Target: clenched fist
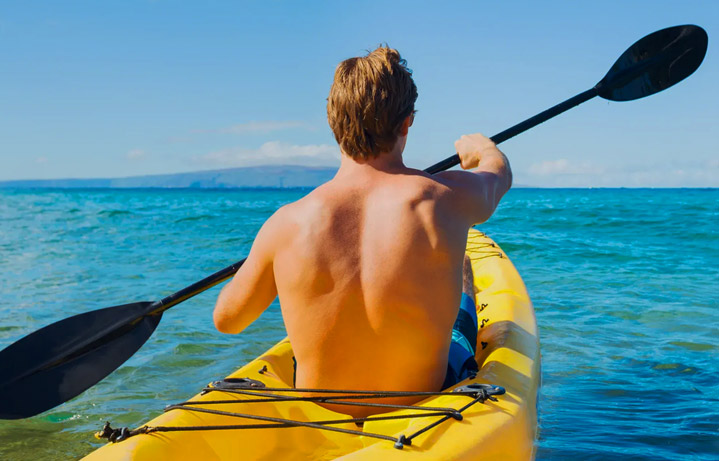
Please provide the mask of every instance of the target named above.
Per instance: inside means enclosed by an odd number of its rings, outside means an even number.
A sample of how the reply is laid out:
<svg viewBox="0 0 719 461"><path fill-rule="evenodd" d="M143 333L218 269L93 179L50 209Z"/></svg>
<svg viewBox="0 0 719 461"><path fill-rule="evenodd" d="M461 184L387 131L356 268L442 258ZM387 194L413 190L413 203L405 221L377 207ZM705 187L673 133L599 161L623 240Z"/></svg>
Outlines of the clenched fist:
<svg viewBox="0 0 719 461"><path fill-rule="evenodd" d="M492 140L482 134L478 134L464 135L455 142L455 149L460 158L461 167L466 170L478 167L479 164L483 157L490 156L503 156Z"/></svg>

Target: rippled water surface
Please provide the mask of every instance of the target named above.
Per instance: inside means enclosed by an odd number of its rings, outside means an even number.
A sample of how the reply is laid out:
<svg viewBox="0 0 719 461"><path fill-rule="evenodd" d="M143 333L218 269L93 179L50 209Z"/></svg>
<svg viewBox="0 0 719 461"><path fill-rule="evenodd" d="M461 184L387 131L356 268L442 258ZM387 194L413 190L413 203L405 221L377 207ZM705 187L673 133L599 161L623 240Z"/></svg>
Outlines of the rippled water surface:
<svg viewBox="0 0 719 461"><path fill-rule="evenodd" d="M492 219L481 227L505 249L525 280L537 312L543 353L538 459L719 459L719 190L562 190L518 189L510 192ZM260 225L278 206L301 197L307 191L0 190L0 348L47 324L90 309L136 301L159 299L245 256ZM211 312L218 287L171 309L147 344L119 370L77 398L40 416L21 421L0 421L0 459L74 459L99 446L92 434L106 421L133 427L161 412L164 405L188 398L211 379L222 377L268 348L285 335L278 307L273 305L253 326L239 336L222 335L212 328ZM32 398L19 395L0 398Z"/></svg>

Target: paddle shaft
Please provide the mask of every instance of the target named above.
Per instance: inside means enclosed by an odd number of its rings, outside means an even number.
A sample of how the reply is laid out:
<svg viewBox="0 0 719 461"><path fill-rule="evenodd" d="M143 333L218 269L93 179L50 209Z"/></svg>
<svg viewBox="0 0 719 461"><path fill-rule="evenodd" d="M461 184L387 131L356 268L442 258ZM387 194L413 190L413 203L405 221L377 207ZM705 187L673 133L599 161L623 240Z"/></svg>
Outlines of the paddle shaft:
<svg viewBox="0 0 719 461"><path fill-rule="evenodd" d="M494 143L499 144L572 108L593 98L598 95L598 87L593 88L568 99L564 102L560 103L501 132L490 138ZM455 154L423 170L428 173L434 174L460 164L459 154Z"/></svg>
<svg viewBox="0 0 719 461"><path fill-rule="evenodd" d="M215 286L232 277L247 260L245 258L237 262L220 270L205 278L162 299L153 303L148 307L146 315L152 315L161 313L174 306L206 290Z"/></svg>

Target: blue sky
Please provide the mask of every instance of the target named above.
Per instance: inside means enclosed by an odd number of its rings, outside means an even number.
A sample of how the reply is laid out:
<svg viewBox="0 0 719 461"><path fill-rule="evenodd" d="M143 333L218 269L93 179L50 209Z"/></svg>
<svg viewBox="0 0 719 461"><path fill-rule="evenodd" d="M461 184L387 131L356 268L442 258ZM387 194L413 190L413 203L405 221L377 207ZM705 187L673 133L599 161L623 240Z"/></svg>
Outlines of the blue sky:
<svg viewBox="0 0 719 461"><path fill-rule="evenodd" d="M493 2L433 2L127 1L45 2L17 0L0 3L0 180L37 178L114 177L265 164L338 165L339 152L326 122L325 103L336 63L386 42L400 51L412 69L419 89L418 112L405 153L406 164L421 169L453 153L453 141L463 133L481 132L489 136L594 85L627 47L648 33L671 25L700 24L710 35L709 51L700 70L679 85L646 99L623 103L594 99L501 145L513 164L516 183L539 186L719 187L719 62L713 43L719 35L719 1Z"/></svg>

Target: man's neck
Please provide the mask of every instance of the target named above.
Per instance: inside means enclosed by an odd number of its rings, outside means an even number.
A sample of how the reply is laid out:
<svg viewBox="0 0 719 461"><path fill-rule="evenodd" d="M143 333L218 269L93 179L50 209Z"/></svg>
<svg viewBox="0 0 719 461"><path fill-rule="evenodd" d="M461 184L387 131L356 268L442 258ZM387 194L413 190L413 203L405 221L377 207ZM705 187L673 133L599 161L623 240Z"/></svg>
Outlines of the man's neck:
<svg viewBox="0 0 719 461"><path fill-rule="evenodd" d="M356 160L343 153L341 156L341 164L337 175L342 175L346 174L351 175L380 173L394 173L407 169L403 162L402 154L402 150L394 149L392 151L382 153L376 157L365 160Z"/></svg>

